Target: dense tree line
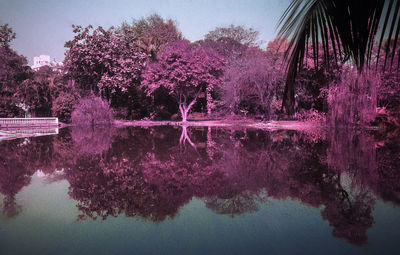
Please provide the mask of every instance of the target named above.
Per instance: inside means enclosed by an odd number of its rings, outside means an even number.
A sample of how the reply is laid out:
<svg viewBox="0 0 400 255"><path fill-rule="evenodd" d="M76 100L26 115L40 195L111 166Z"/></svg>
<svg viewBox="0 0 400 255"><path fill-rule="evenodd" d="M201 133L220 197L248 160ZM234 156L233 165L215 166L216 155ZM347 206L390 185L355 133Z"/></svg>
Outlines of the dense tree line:
<svg viewBox="0 0 400 255"><path fill-rule="evenodd" d="M115 118L124 119L140 119L147 118L156 120L181 118L183 120L194 118L194 112L198 113L204 118L257 117L265 120L282 118L281 111L285 85L285 59L286 49L290 48L291 42L278 38L270 42L265 49L261 48L257 30L240 26L219 27L205 35L203 40L192 42L185 40L174 22L155 15L111 28L73 26L74 38L64 44L67 49L63 68L56 71L49 67L43 67L36 71L30 69L25 58L11 49L10 42L16 36L7 25L1 26L0 65L1 104L0 117L20 117L28 114L32 116L58 116L62 122L70 122L72 113L80 104L80 98L92 98L99 97L109 105ZM380 106L380 115L378 119L397 124L399 117L396 110L398 106L399 71L395 68L385 69L383 64L379 64L378 73L370 75L376 77L376 84L380 84L376 89L378 101L367 102L363 97L377 97L366 92L352 90L354 99L345 99L344 95L348 94L346 86L357 86L362 80L356 79L349 85L350 66L335 57L334 45L329 45L331 53L328 57L317 55L318 51L326 50L326 44L320 43L318 47L310 45L304 52L301 68L297 72L294 114L291 118L303 120L324 120L328 116L334 119L338 116L332 112L341 110L351 113L344 120L361 123L360 113L365 104L370 104L370 109ZM343 100L355 102L362 106L342 109L336 106L343 104ZM390 48L397 45L393 42L385 45Z"/></svg>

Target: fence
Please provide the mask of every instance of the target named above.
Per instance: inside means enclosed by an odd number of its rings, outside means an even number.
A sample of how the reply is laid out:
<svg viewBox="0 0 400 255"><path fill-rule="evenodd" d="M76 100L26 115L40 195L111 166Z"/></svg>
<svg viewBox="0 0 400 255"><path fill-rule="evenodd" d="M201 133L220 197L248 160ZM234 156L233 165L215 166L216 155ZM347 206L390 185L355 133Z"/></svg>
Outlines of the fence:
<svg viewBox="0 0 400 255"><path fill-rule="evenodd" d="M58 118L0 118L0 127L4 128L5 127L58 127Z"/></svg>

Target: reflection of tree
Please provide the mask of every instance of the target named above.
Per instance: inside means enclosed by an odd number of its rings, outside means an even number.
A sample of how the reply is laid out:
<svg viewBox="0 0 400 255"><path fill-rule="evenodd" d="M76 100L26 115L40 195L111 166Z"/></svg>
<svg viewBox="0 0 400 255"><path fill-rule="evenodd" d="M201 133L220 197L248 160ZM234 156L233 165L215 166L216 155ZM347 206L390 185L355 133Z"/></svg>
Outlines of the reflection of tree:
<svg viewBox="0 0 400 255"><path fill-rule="evenodd" d="M145 141L148 147L142 147L143 151L135 151L142 154L139 158L137 154L130 154L129 150L121 154L115 154L114 150L101 155L85 155L78 157L76 163L72 168L67 170L66 177L70 184L70 196L80 202L78 206L82 213L82 218L87 216L96 219L99 215L103 219L123 213L128 216L137 216L150 219L154 221L161 221L168 217L174 217L180 207L188 202L195 195L197 190L201 190L210 179L215 179L210 171L200 166L201 159L196 151L190 150L181 153L171 154L167 151L160 151L157 147L161 140L169 143L169 150L179 151L179 145L167 136L159 136L153 133L150 140ZM172 128L173 136L177 136L178 130ZM133 144L121 139L125 146ZM114 141L114 146L122 146ZM144 130L134 130L134 132L141 132ZM150 141L154 138L158 141ZM162 152L168 156L162 156Z"/></svg>
<svg viewBox="0 0 400 255"><path fill-rule="evenodd" d="M366 231L373 223L371 213L374 202L371 193L365 189L367 175L360 175L366 166L356 157L373 151L369 138L355 136L354 141L365 139L353 146L353 154L342 160L340 164L334 165L332 159L338 157L339 145L348 143L348 135L336 135L334 139L347 139L343 141L338 140L329 142L292 131L270 133L258 130L220 130L214 133L199 129L191 129L192 140L194 144L207 144L206 150L180 150L180 145L176 142L180 136L179 129L169 128L165 130L153 128L124 130L127 134L117 136L112 144L112 149L102 155L81 155L66 176L71 185L70 196L79 201L79 207L84 216L105 218L123 213L129 216L138 216L160 222L167 217L174 217L181 206L189 202L192 197L203 198L207 207L220 214L238 215L257 210L257 203L266 201L264 194L277 199L291 198L315 207L324 207L322 214L323 218L329 221L334 235L355 244L362 244L366 242ZM344 176L349 179L350 185L343 183ZM212 142L208 143L203 140L211 137ZM355 181L354 178L365 178L361 181ZM369 168L369 172L374 174L374 169Z"/></svg>
<svg viewBox="0 0 400 255"><path fill-rule="evenodd" d="M31 177L35 172L37 168L42 167L40 163L41 160L46 160L45 153L49 152L42 143L49 140L45 137L41 137L41 139L18 139L0 143L0 192L5 196L3 202L3 213L9 217L13 217L19 214L21 207L15 203L15 196L22 188L30 183Z"/></svg>
<svg viewBox="0 0 400 255"><path fill-rule="evenodd" d="M72 162L68 160L73 150L71 145L65 137L65 130L60 132L63 136L45 136L26 138L0 142L0 193L5 195L3 203L3 213L10 217L15 216L21 211L21 207L15 203L15 195L24 187L30 184L31 177L38 169L44 173L50 175L57 169L62 169ZM67 151L62 151L63 147Z"/></svg>
<svg viewBox="0 0 400 255"><path fill-rule="evenodd" d="M15 200L15 196L22 188L30 183L31 176L33 173L27 169L28 165L24 158L24 152L19 153L15 151L20 149L15 141L13 141L8 144L7 148L5 148L4 144L0 144L2 153L0 153L0 192L5 195L3 202L3 213L9 217L13 217L19 214L21 208L16 204Z"/></svg>
<svg viewBox="0 0 400 255"><path fill-rule="evenodd" d="M206 198L205 201L206 206L214 211L219 214L228 214L232 217L236 215L241 215L248 212L253 212L258 210L257 201L262 202L266 200L262 195L260 190L260 194L255 193L250 191L245 191L241 193L234 196L230 198L226 198L226 199L215 196L215 197Z"/></svg>
<svg viewBox="0 0 400 255"><path fill-rule="evenodd" d="M152 217L152 207L155 203L154 188L146 184L141 172L136 169L134 164L126 159L118 159L114 157L103 159L99 156L92 156L86 155L79 158L73 168L67 170L66 177L70 184L70 189L69 193L72 198L79 201L78 207L83 214L81 218L88 216L92 218L102 217L104 219L110 216L116 216L122 212L129 216L133 216Z"/></svg>
<svg viewBox="0 0 400 255"><path fill-rule="evenodd" d="M186 142L187 142L194 148L196 148L196 146L191 140L188 134L187 127L186 125L182 125L181 128L182 128L182 132L180 137L179 142L181 145L185 146Z"/></svg>
<svg viewBox="0 0 400 255"><path fill-rule="evenodd" d="M65 178L70 182L69 195L78 202L81 218L105 218L122 214L131 217L140 217L157 222L176 215L182 207L194 197L202 199L206 206L217 213L234 216L256 211L258 204L267 201L268 197L279 199L290 198L314 207L322 208L322 216L333 228L333 235L359 245L364 244L367 240L366 232L373 224L372 212L375 196L399 205L400 167L398 139L381 142L377 148L373 139L365 134L340 132L328 135L329 140L293 131L272 131L231 129L190 127L191 142L198 148L182 150L178 141L182 135L180 127L153 127L148 128L126 128L113 132L83 134L76 131L62 130L59 136L7 141L0 144L0 192L5 195L3 210L8 216L15 216L20 210L13 197L30 181L31 176L38 168L48 175L56 170L63 170ZM82 137L88 135L87 146L91 145L94 150L85 150ZM97 136L107 137L106 142L96 142ZM347 155L339 155L342 150ZM83 148L79 152L74 148Z"/></svg>
<svg viewBox="0 0 400 255"><path fill-rule="evenodd" d="M298 189L296 193L291 195L291 197L296 197L301 201L318 207L324 204L325 208L322 212L323 218L328 220L333 229L333 235L344 239L352 243L361 245L367 241L366 230L372 226L373 221L371 213L374 202L371 194L361 185L354 185L362 182L349 179L346 184L343 180L343 171L353 171L348 173L346 178L352 178L356 176L363 177L360 173L367 170L373 171L374 164L370 164L369 168L355 155L364 156L368 153L374 152L367 145L374 145L368 142L368 137L359 138L355 136L354 140L365 139L357 145L357 144L351 141L354 151L346 151L351 154L344 155L340 159L339 153L335 154L340 146L349 145L348 134L342 134L342 136L336 136L334 140L329 141L328 147L323 143L302 144L306 153L299 157L298 166L290 168L291 176L289 177L299 183L294 185ZM326 151L327 153L327 163L322 154ZM336 157L337 163L331 161L333 157ZM343 149L344 153L348 148ZM291 182L292 185L297 182Z"/></svg>
<svg viewBox="0 0 400 255"><path fill-rule="evenodd" d="M376 154L375 143L373 137L367 134L363 134L359 131L352 129L335 129L330 132L329 147L327 150L327 162L329 166L339 172L348 172L356 178L360 185L368 181L368 179L375 178L376 170Z"/></svg>
<svg viewBox="0 0 400 255"><path fill-rule="evenodd" d="M231 199L235 202L235 195L244 190L255 192L264 188L270 197L281 199L291 198L315 207L326 206L321 215L334 227L333 234L355 244L363 244L366 240L366 230L372 226L373 221L371 213L373 204L372 195L366 191L362 191L349 187L343 188L341 184L341 176L340 171L334 170L326 164L326 153L329 144L325 141L313 139L309 141L309 136L304 136L296 132L274 132L271 137L258 131L244 133L240 131L228 135L232 142L226 144L216 155L221 155L220 163L217 168L225 173L228 180L224 187L220 189L218 195L231 194ZM233 209L229 207L229 200L214 199L209 207L220 213L225 213ZM252 200L247 201L247 210L252 211L251 204ZM351 166L355 169L362 168L355 161ZM230 192L221 192L231 186ZM366 144L362 151L370 149Z"/></svg>
<svg viewBox="0 0 400 255"><path fill-rule="evenodd" d="M339 196L334 196L328 203L322 213L323 218L328 220L333 228L333 235L336 237L342 238L354 244L361 245L367 242L366 230L371 227L373 223L373 219L371 214L374 201L370 193L365 192L357 195L352 202L347 195L343 190Z"/></svg>
<svg viewBox="0 0 400 255"><path fill-rule="evenodd" d="M157 192L159 207L162 208L169 208L168 211L170 212L169 216L174 216L178 210L178 208L189 202L192 197L196 195L197 191L203 188L212 175L212 172L207 169L202 167L198 154L194 152L187 152L173 155L166 161L151 160L145 160L141 165L145 177L148 184L156 188Z"/></svg>

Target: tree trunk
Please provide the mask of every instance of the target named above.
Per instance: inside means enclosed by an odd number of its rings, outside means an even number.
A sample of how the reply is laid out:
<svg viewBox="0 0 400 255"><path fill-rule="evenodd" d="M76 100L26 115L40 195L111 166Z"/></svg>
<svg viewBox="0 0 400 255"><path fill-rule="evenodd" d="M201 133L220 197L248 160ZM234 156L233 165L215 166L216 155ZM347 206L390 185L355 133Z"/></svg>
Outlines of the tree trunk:
<svg viewBox="0 0 400 255"><path fill-rule="evenodd" d="M182 120L182 122L186 122L187 121L187 117L189 112L191 108L196 102L196 98L197 99L196 97L187 107L185 103L185 102L180 103L179 105L179 109L181 114Z"/></svg>
<svg viewBox="0 0 400 255"><path fill-rule="evenodd" d="M212 98L211 93L207 88L206 93L206 100L207 112L207 116L210 116L211 115L212 107Z"/></svg>
<svg viewBox="0 0 400 255"><path fill-rule="evenodd" d="M182 122L186 122L187 121L187 117L188 111L183 104L180 104L179 106L180 114L181 112Z"/></svg>
<svg viewBox="0 0 400 255"><path fill-rule="evenodd" d="M283 98L282 102L282 106L281 111L285 110L285 113L290 116L294 114L295 97L294 96L294 81L286 81Z"/></svg>

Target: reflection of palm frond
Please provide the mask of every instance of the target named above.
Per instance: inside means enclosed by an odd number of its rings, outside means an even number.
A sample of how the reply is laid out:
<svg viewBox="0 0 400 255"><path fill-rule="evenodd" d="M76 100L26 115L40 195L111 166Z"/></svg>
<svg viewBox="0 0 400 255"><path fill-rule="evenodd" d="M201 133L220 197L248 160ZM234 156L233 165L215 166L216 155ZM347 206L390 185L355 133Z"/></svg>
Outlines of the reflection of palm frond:
<svg viewBox="0 0 400 255"><path fill-rule="evenodd" d="M293 0L281 18L279 36L283 38L290 38L291 40L285 56L288 61L288 71L282 107L285 107L288 113L293 112L294 100L294 82L299 67L301 67L308 44L311 44L314 54L314 59L317 67L320 53L318 47L319 41L322 41L322 53L326 62L329 58L330 51L336 59L341 56L348 56L351 58L355 66L361 71L365 65L370 65L375 38L378 34L379 49L383 48L382 43L384 40L394 38L394 46L385 48L385 62L390 59L390 64L393 64L393 57L395 54L396 45L400 32L400 0L309 0L305 1L299 0ZM345 61L345 57L340 58ZM393 52L390 55L391 48Z"/></svg>

